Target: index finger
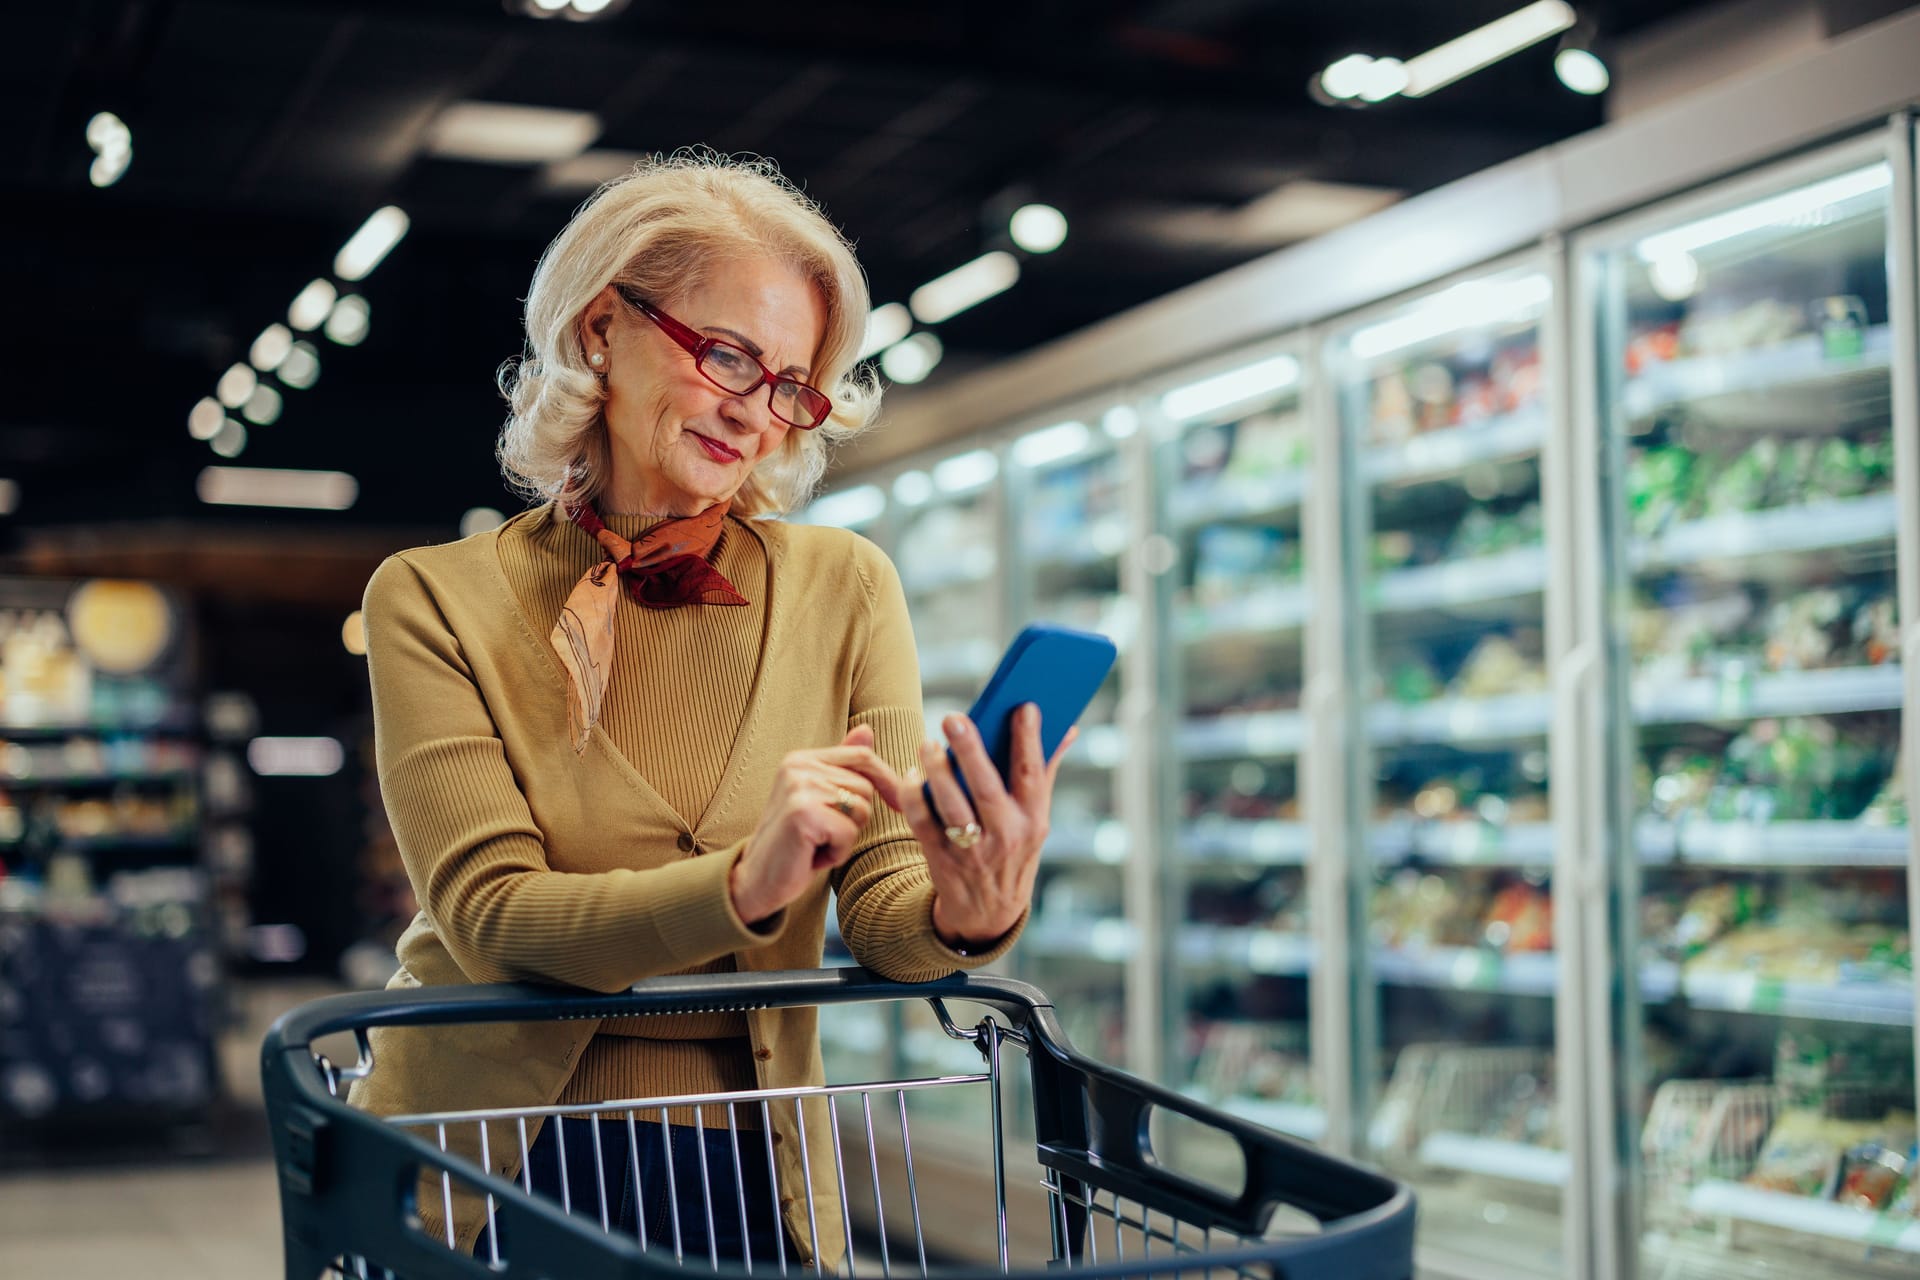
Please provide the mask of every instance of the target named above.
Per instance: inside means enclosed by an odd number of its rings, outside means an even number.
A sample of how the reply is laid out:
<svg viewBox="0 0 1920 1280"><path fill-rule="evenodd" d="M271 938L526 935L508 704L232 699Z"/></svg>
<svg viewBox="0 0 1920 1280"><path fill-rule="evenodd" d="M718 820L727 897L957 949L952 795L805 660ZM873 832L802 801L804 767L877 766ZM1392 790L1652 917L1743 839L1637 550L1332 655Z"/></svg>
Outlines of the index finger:
<svg viewBox="0 0 1920 1280"><path fill-rule="evenodd" d="M904 779L886 761L870 748L856 747L835 747L817 751L815 756L820 762L857 773L873 784L878 795L892 808L899 812L903 807Z"/></svg>
<svg viewBox="0 0 1920 1280"><path fill-rule="evenodd" d="M1042 712L1036 703L1028 703L1021 706L1016 713L1010 753L1010 787L1013 797L1022 809L1033 813L1037 802L1044 800L1048 793L1048 763L1044 755L1041 731Z"/></svg>

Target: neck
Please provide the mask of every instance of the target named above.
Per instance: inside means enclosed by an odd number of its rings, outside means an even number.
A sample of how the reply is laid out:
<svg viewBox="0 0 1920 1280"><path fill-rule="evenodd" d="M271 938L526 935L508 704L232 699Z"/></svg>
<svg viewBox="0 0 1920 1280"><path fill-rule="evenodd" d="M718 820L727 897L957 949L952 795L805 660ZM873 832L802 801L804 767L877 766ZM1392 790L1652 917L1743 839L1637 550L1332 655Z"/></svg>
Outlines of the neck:
<svg viewBox="0 0 1920 1280"><path fill-rule="evenodd" d="M633 515L676 518L697 515L713 504L691 496L664 493L647 470L626 459L616 457L608 483L595 501L601 515Z"/></svg>

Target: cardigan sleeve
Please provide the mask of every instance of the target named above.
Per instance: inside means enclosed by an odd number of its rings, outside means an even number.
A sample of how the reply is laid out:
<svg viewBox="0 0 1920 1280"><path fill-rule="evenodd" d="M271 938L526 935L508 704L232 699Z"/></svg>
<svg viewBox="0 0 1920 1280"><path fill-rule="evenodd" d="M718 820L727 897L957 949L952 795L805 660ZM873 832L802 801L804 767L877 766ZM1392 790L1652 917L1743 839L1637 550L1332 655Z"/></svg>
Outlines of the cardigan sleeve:
<svg viewBox="0 0 1920 1280"><path fill-rule="evenodd" d="M922 852L905 819L884 805L878 805L853 857L836 872L835 881L841 934L856 962L895 981L926 981L992 963L1006 954L1026 923L1027 914L989 951L964 956L940 942L931 922L935 892ZM867 587L869 623L866 647L853 681L848 726L871 725L876 735L876 751L903 775L918 769L918 747L926 731L916 650L905 597L896 568L875 546L860 539L858 564Z"/></svg>
<svg viewBox="0 0 1920 1280"><path fill-rule="evenodd" d="M382 795L406 869L429 922L463 972L474 982L545 980L613 993L649 976L676 971L777 939L786 915L750 928L734 911L727 877L745 844L700 858L676 859L658 868L584 873L557 872L548 865L543 837L506 757L502 741L455 633L417 571L400 555L385 560L368 585L363 606L375 726L377 766Z"/></svg>

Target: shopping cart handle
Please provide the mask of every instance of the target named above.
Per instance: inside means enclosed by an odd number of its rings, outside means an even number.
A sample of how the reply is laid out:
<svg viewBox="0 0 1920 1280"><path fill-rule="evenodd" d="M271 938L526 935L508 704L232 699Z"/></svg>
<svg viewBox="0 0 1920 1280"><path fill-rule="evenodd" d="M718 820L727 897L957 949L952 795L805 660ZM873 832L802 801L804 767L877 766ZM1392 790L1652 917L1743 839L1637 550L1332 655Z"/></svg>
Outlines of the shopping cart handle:
<svg viewBox="0 0 1920 1280"><path fill-rule="evenodd" d="M286 1013L273 1024L265 1041L268 1054L306 1045L327 1034L392 1026L415 1026L627 1017L638 1015L742 1010L931 998L957 999L987 1005L1005 1013L1016 1027L1025 1026L1036 1009L1051 1009L1051 1002L1038 988L1009 979L960 974L921 983L895 982L860 968L847 966L820 969L675 975L650 978L626 991L608 994L531 983L439 986L349 993L316 1000Z"/></svg>

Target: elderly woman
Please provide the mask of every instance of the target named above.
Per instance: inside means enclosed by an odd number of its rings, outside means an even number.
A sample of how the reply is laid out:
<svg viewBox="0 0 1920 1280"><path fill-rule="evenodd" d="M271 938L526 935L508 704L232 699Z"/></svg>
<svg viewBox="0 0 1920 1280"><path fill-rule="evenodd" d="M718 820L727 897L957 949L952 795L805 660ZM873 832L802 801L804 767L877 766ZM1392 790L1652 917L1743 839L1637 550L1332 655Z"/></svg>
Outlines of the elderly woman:
<svg viewBox="0 0 1920 1280"><path fill-rule="evenodd" d="M924 731L915 650L899 577L879 549L848 531L780 523L822 476L828 449L869 423L878 391L854 370L870 307L862 272L844 238L770 165L684 155L647 163L585 204L541 259L526 305L527 354L502 376L512 409L497 450L507 476L539 503L488 534L392 556L368 584L365 612L382 795L423 910L398 944L400 986L531 980L616 992L652 975L785 969L819 964L830 891L845 941L859 963L894 980L924 981L998 960L1024 923L1058 763L1042 759L1037 707L1017 718L1012 783L1004 785L964 716L943 723L973 800ZM822 1071L813 1010L778 1010L374 1033L379 1069L356 1087L353 1101L382 1114L575 1103L820 1084ZM614 1228L666 1240L674 1212L688 1252L769 1258L780 1244L819 1266L837 1261L832 1239L811 1240L793 1108L771 1108L771 1133L740 1144L745 1174L736 1188L725 1108L676 1111L668 1140L649 1124L630 1153L623 1124L604 1127L600 1169L582 1120L544 1126L527 1162L535 1186L557 1196L562 1146L574 1188L605 1176ZM704 1142L719 1204L748 1199L749 1239L729 1219L710 1242L696 1182ZM808 1120L819 1221L838 1221L823 1114ZM486 1223L483 1204L456 1192L452 1230L459 1247L472 1249ZM501 1133L489 1145L492 1168L519 1177L519 1141ZM438 1180L420 1204L429 1232L445 1231ZM936 798L937 821L922 800L916 766ZM683 1186L666 1188L666 1142ZM758 1128L760 1109L740 1107L737 1123ZM598 1216L596 1195L576 1193L576 1207Z"/></svg>

